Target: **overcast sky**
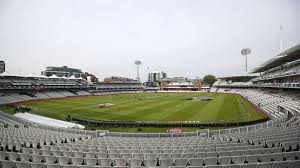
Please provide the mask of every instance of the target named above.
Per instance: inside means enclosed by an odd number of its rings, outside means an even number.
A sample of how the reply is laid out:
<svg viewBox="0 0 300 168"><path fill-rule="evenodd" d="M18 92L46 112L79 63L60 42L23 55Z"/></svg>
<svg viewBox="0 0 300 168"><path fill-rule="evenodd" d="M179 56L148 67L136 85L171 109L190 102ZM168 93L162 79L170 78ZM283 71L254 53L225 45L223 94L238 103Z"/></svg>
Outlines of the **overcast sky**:
<svg viewBox="0 0 300 168"><path fill-rule="evenodd" d="M283 48L288 48L300 42L300 0L131 0L5 0L0 0L0 58L6 62L7 72L21 74L39 74L47 66L59 66L66 65L96 74L101 79L110 75L136 77L136 68L133 62L138 59L142 61L141 73L142 79L146 79L147 71L163 70L170 76L202 77L206 74L213 74L217 76L223 76L244 74L244 59L240 54L241 48L249 47L253 50L249 58L249 67L252 69L278 53L280 49L280 38L283 43ZM280 32L280 24L284 29Z"/></svg>

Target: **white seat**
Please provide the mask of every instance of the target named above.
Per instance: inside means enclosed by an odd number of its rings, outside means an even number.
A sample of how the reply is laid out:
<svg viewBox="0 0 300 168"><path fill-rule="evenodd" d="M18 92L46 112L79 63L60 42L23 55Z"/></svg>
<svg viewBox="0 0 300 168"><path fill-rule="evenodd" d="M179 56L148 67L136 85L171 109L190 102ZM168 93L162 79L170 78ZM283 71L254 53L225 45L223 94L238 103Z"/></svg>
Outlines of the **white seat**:
<svg viewBox="0 0 300 168"><path fill-rule="evenodd" d="M284 155L284 153L274 153L270 155L272 156L271 157L273 160L278 162L279 161L283 161Z"/></svg>
<svg viewBox="0 0 300 168"><path fill-rule="evenodd" d="M205 158L207 156L206 152L199 152L195 154L195 158Z"/></svg>
<svg viewBox="0 0 300 168"><path fill-rule="evenodd" d="M263 154L259 156L259 160L262 162L271 162L271 158L272 159L270 154Z"/></svg>
<svg viewBox="0 0 300 168"><path fill-rule="evenodd" d="M186 159L193 158L194 154L192 153L184 153L180 156L183 158L188 158Z"/></svg>
<svg viewBox="0 0 300 168"><path fill-rule="evenodd" d="M253 150L252 151L253 156L254 155L259 154L264 154L264 149L255 149Z"/></svg>
<svg viewBox="0 0 300 168"><path fill-rule="evenodd" d="M1 166L3 168L13 168L14 166L13 167L13 162L12 161L2 160L1 162L0 160Z"/></svg>
<svg viewBox="0 0 300 168"><path fill-rule="evenodd" d="M55 160L56 162L56 157L54 156L44 156L45 163L50 164L54 164Z"/></svg>
<svg viewBox="0 0 300 168"><path fill-rule="evenodd" d="M32 162L39 163L40 163L44 160L44 156L38 155L32 155Z"/></svg>
<svg viewBox="0 0 300 168"><path fill-rule="evenodd" d="M248 155L246 158L246 159L248 162L249 163L254 163L258 162L259 155Z"/></svg>
<svg viewBox="0 0 300 168"><path fill-rule="evenodd" d="M144 162L146 167L156 167L157 163L157 160L155 159L145 159Z"/></svg>
<svg viewBox="0 0 300 168"><path fill-rule="evenodd" d="M218 161L221 165L229 165L231 163L232 157L230 156L222 156L224 157L220 157L219 156Z"/></svg>
<svg viewBox="0 0 300 168"><path fill-rule="evenodd" d="M69 151L63 151L63 156L68 157L73 157L74 155L74 153Z"/></svg>
<svg viewBox="0 0 300 168"><path fill-rule="evenodd" d="M62 151L52 151L52 154L57 157L59 156L63 156L62 153L63 155Z"/></svg>
<svg viewBox="0 0 300 168"><path fill-rule="evenodd" d="M184 158L177 158L173 160L175 161L174 162L175 166L184 166L185 167L188 163L188 159Z"/></svg>
<svg viewBox="0 0 300 168"><path fill-rule="evenodd" d="M241 154L241 152L237 150L233 151L231 151L230 154L230 156L240 156Z"/></svg>
<svg viewBox="0 0 300 168"><path fill-rule="evenodd" d="M109 155L111 153L119 153L119 151L115 149L112 149L108 151Z"/></svg>
<svg viewBox="0 0 300 168"><path fill-rule="evenodd" d="M228 151L222 151L218 153L219 158L220 157L225 156L230 156L230 152Z"/></svg>
<svg viewBox="0 0 300 168"><path fill-rule="evenodd" d="M107 153L97 153L96 156L97 154L97 158L108 158L108 157Z"/></svg>
<svg viewBox="0 0 300 168"><path fill-rule="evenodd" d="M8 155L6 152L0 151L0 160L7 160L5 159L9 156Z"/></svg>
<svg viewBox="0 0 300 168"><path fill-rule="evenodd" d="M142 164L143 160L139 159L129 159L130 167L138 167L142 166Z"/></svg>
<svg viewBox="0 0 300 168"><path fill-rule="evenodd" d="M289 152L285 153L285 156L283 156L287 159L285 160L295 160L297 155L297 152Z"/></svg>
<svg viewBox="0 0 300 168"><path fill-rule="evenodd" d="M98 164L99 162L101 166L111 166L113 162L111 159L105 158L101 158L99 159L98 160Z"/></svg>
<svg viewBox="0 0 300 168"><path fill-rule="evenodd" d="M127 166L127 161L128 160L124 159L118 158L120 159L114 159L114 165L117 166Z"/></svg>
<svg viewBox="0 0 300 168"><path fill-rule="evenodd" d="M217 157L218 155L218 153L216 152L207 152L207 157Z"/></svg>
<svg viewBox="0 0 300 168"><path fill-rule="evenodd" d="M240 150L240 153L243 155L252 155L252 150Z"/></svg>
<svg viewBox="0 0 300 168"><path fill-rule="evenodd" d="M32 149L32 154L34 155L38 155L42 154L42 151L38 149Z"/></svg>
<svg viewBox="0 0 300 168"><path fill-rule="evenodd" d="M299 168L300 166L300 160L292 160L294 161L290 161L288 167L291 168Z"/></svg>
<svg viewBox="0 0 300 168"><path fill-rule="evenodd" d="M129 153L121 153L121 158L124 159L130 159L131 158L131 154Z"/></svg>
<svg viewBox="0 0 300 168"><path fill-rule="evenodd" d="M171 158L175 159L173 158L181 158L181 153L171 153L170 157L171 155Z"/></svg>
<svg viewBox="0 0 300 168"><path fill-rule="evenodd" d="M146 155L145 153L145 158L148 159L156 159L157 155L156 157L156 154L152 153L147 153Z"/></svg>
<svg viewBox="0 0 300 168"><path fill-rule="evenodd" d="M159 162L161 168L167 168L172 165L173 161L172 159L160 159Z"/></svg>
<svg viewBox="0 0 300 168"><path fill-rule="evenodd" d="M97 159L95 158L85 158L84 163L89 166L95 166L97 163Z"/></svg>
<svg viewBox="0 0 300 168"><path fill-rule="evenodd" d="M257 163L257 167L255 168L272 168L272 162L268 162L264 163Z"/></svg>
<svg viewBox="0 0 300 168"><path fill-rule="evenodd" d="M20 162L16 161L14 162L16 167L17 168L31 168L30 164L27 162Z"/></svg>
<svg viewBox="0 0 300 168"><path fill-rule="evenodd" d="M185 150L184 149L184 153L194 153L196 151L194 149L190 148Z"/></svg>
<svg viewBox="0 0 300 168"><path fill-rule="evenodd" d="M43 150L45 149L41 150L43 156L50 155L52 155L52 152L49 150Z"/></svg>
<svg viewBox="0 0 300 168"><path fill-rule="evenodd" d="M20 153L19 156L20 154L21 161L26 162L30 161L31 157L31 155L30 154Z"/></svg>
<svg viewBox="0 0 300 168"><path fill-rule="evenodd" d="M115 159L120 158L120 154L118 153L111 153L107 155L110 157L108 158Z"/></svg>
<svg viewBox="0 0 300 168"><path fill-rule="evenodd" d="M280 161L278 162L273 162L272 168L284 168L288 166L289 162L290 161Z"/></svg>
<svg viewBox="0 0 300 168"><path fill-rule="evenodd" d="M233 156L232 161L233 159L234 164L244 164L245 160L246 157L242 155L240 156Z"/></svg>
<svg viewBox="0 0 300 168"><path fill-rule="evenodd" d="M61 168L61 165L55 164L45 164L46 168Z"/></svg>
<svg viewBox="0 0 300 168"><path fill-rule="evenodd" d="M30 166L28 167L33 168L43 168L46 166L42 163L31 163L29 164Z"/></svg>
<svg viewBox="0 0 300 168"><path fill-rule="evenodd" d="M62 165L68 165L68 164L70 160L68 157L62 156L58 156L57 159L59 164Z"/></svg>
<svg viewBox="0 0 300 168"><path fill-rule="evenodd" d="M207 151L203 148L198 148L197 150L196 148L196 153L202 152L206 152Z"/></svg>
<svg viewBox="0 0 300 168"><path fill-rule="evenodd" d="M250 163L248 164L244 164L240 165L240 168L256 168L256 163Z"/></svg>
<svg viewBox="0 0 300 168"><path fill-rule="evenodd" d="M205 165L217 165L217 162L218 158L216 157L206 157L205 160Z"/></svg>
<svg viewBox="0 0 300 168"><path fill-rule="evenodd" d="M71 158L71 163L74 165L82 165L83 163L83 158L79 157L71 157L70 160Z"/></svg>
<svg viewBox="0 0 300 168"><path fill-rule="evenodd" d="M192 166L202 166L204 162L204 159L200 158L193 158L189 159L189 164Z"/></svg>
<svg viewBox="0 0 300 168"><path fill-rule="evenodd" d="M158 155L159 159L163 159L170 158L170 154L166 153L161 153L159 154Z"/></svg>
<svg viewBox="0 0 300 168"><path fill-rule="evenodd" d="M132 156L132 158L137 159L143 160L144 158L144 154L138 153L133 153Z"/></svg>
<svg viewBox="0 0 300 168"><path fill-rule="evenodd" d="M13 152L9 152L8 154L10 162L11 161L15 161L20 160L20 155L17 153Z"/></svg>
<svg viewBox="0 0 300 168"><path fill-rule="evenodd" d="M74 151L74 157L82 157L82 159L85 155L85 153L76 151L75 153Z"/></svg>
<svg viewBox="0 0 300 168"><path fill-rule="evenodd" d="M89 153L85 153L85 157L88 158L96 158L96 154L95 153L87 152Z"/></svg>

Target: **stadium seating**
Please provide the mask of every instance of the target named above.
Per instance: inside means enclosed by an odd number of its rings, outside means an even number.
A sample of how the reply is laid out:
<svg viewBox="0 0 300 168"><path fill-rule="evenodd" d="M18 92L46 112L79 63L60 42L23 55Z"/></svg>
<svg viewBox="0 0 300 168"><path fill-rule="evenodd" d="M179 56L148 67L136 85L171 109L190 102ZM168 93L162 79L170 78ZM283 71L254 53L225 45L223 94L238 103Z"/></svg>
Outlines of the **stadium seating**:
<svg viewBox="0 0 300 168"><path fill-rule="evenodd" d="M172 167L253 167L258 168L287 166L285 167L297 168L300 164L299 158L300 134L299 127L272 127L245 132L212 137L200 137L194 136L186 137L148 138L112 137L108 136L98 137L88 136L84 134L76 134L43 129L31 127L10 127L0 127L1 141L0 161L2 167L20 167L24 166L31 167L90 167L145 167L147 166ZM238 142L231 141L237 138Z"/></svg>
<svg viewBox="0 0 300 168"><path fill-rule="evenodd" d="M257 81L270 79L281 78L295 75L299 74L300 62L299 58L294 61L292 61L279 66L273 68L264 72L260 77L258 77L252 81ZM255 86L264 87L273 87L292 88L298 88L300 87L300 83L296 81L288 81L284 83L256 83Z"/></svg>
<svg viewBox="0 0 300 168"><path fill-rule="evenodd" d="M300 113L300 104L298 96L298 94L289 93L289 94L276 93L272 93L272 92L268 90L252 89L233 89L223 88L219 88L218 87L217 92L222 92L238 94L242 95L243 97L265 112L272 120L276 121L285 122L282 124L293 125L299 125L300 121L299 115ZM291 118L287 121L288 117L290 117Z"/></svg>
<svg viewBox="0 0 300 168"><path fill-rule="evenodd" d="M268 114L271 120L265 123L236 128L221 130L209 130L206 135L201 135L197 132L183 133L168 133L148 134L107 132L60 128L53 126L47 126L35 123L0 112L0 168L10 168L73 167L119 167L144 167L179 168L183 167L196 168L200 167L213 168L300 168L300 131L299 126L300 122L299 113L300 109L299 96L291 92L277 93L268 90L256 89L236 89L219 87L213 91L239 94L256 106ZM0 86L7 89L0 95L0 104L48 98L60 98L70 96L80 96L93 95L89 91L78 87L82 82L74 80L54 79L9 78L0 80ZM114 86L106 85L102 88L104 93L92 93L97 94L111 94L121 91L132 91L136 89L141 89L140 86L118 85ZM242 86L248 86L249 82L243 83L232 83L229 85ZM34 86L45 89L40 90L30 89ZM27 91L19 91L15 88L27 88ZM72 90L73 86L77 89Z"/></svg>

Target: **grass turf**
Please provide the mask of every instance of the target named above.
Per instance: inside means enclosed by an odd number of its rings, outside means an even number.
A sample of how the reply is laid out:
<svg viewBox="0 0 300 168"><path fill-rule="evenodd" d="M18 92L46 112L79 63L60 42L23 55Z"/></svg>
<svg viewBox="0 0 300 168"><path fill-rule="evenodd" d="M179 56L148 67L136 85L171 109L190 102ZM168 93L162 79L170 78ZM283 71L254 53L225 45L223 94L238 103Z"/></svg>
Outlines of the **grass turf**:
<svg viewBox="0 0 300 168"><path fill-rule="evenodd" d="M263 116L259 113L244 100L240 96L231 94L199 93L138 93L136 94L122 94L106 96L100 96L80 97L40 101L35 101L20 103L23 105L31 107L33 113L44 116L64 120L69 115L77 118L99 120L124 120L147 121L214 121L217 123L224 123L230 120L243 121L250 121L263 118ZM215 98L211 101L205 101L199 102L185 99L199 96ZM99 108L97 105L102 103L111 103L115 105L109 107Z"/></svg>

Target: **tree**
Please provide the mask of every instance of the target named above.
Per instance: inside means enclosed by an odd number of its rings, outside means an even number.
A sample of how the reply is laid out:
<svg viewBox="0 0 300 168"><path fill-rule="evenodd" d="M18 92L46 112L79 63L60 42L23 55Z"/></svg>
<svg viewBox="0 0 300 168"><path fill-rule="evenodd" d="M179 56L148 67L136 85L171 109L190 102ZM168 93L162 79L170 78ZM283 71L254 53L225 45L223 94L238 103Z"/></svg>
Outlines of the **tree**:
<svg viewBox="0 0 300 168"><path fill-rule="evenodd" d="M204 75L203 81L204 83L209 85L211 87L213 84L214 83L217 81L216 77L212 75L206 75L205 77Z"/></svg>

